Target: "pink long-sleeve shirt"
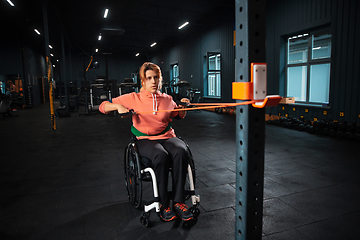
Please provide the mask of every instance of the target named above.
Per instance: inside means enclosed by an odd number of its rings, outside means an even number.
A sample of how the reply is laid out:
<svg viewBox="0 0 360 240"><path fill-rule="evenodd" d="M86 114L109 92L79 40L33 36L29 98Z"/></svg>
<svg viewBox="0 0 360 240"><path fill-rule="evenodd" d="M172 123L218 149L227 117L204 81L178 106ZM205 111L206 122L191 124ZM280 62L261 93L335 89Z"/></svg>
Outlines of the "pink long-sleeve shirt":
<svg viewBox="0 0 360 240"><path fill-rule="evenodd" d="M143 89L139 94L134 92L127 94L122 95L118 97L112 99L112 103L120 104L128 109L132 109L136 112L138 112L141 114L136 114L132 116L132 121L135 128L141 132L149 135L153 135L158 134L165 130L169 123L172 122L172 117L176 117L178 114L178 112L157 112L153 114L154 111L161 110L172 110L178 108L177 104L173 101L172 97L164 93L158 91L154 94L149 92ZM139 139L151 139L149 140L166 139L176 137L175 130L172 128L163 134L155 136L144 136L136 137ZM107 101L105 101L100 104L99 109L100 112L105 113L105 105ZM143 112L150 112L152 113L140 113Z"/></svg>

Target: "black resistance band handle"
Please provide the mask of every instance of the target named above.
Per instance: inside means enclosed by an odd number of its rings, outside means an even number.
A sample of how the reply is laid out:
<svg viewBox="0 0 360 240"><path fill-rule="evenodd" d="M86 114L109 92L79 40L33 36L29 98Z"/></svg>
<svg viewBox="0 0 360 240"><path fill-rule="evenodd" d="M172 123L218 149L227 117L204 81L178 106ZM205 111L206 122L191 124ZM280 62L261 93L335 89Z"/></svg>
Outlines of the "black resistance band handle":
<svg viewBox="0 0 360 240"><path fill-rule="evenodd" d="M134 115L132 114L136 114L135 113L133 109L130 109L129 112L119 114L120 117L128 117Z"/></svg>
<svg viewBox="0 0 360 240"><path fill-rule="evenodd" d="M178 105L187 106L190 104L186 102L176 101L177 106Z"/></svg>

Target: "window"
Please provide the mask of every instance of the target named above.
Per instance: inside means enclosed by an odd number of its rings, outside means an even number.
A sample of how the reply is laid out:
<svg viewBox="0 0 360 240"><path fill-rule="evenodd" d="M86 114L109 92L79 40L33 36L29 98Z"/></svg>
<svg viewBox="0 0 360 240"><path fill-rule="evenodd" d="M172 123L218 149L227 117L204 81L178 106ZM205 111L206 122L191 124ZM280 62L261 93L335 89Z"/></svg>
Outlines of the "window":
<svg viewBox="0 0 360 240"><path fill-rule="evenodd" d="M173 85L177 83L178 83L179 79L179 68L178 64L175 64L171 66L171 85ZM178 93L178 87L175 87L174 89L174 93Z"/></svg>
<svg viewBox="0 0 360 240"><path fill-rule="evenodd" d="M0 82L0 93L5 94L5 82L1 81Z"/></svg>
<svg viewBox="0 0 360 240"><path fill-rule="evenodd" d="M208 94L206 95L209 97L213 97L220 98L221 96L221 57L220 53L208 53L207 58L208 59L207 64L207 91L203 91Z"/></svg>
<svg viewBox="0 0 360 240"><path fill-rule="evenodd" d="M328 31L321 31L323 32L307 33L289 37L287 43L287 63L286 67L287 73L287 97L295 97L295 101L299 103L316 104L329 103L330 73L331 49L331 33Z"/></svg>

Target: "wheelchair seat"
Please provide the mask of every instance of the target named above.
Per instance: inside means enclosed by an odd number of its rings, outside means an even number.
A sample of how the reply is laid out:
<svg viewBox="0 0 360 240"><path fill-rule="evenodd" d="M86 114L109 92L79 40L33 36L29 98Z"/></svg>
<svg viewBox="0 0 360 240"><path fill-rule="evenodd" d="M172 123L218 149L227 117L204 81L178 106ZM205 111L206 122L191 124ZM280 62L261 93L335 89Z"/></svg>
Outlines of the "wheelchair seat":
<svg viewBox="0 0 360 240"><path fill-rule="evenodd" d="M125 183L129 201L136 209L144 208L144 212L140 219L141 222L144 227L148 227L150 223L150 212L153 208L160 215L160 205L156 177L151 165L151 160L140 156L137 149L136 142L136 138L133 137L125 149L124 156ZM198 216L200 212L199 208L200 196L195 194L195 181L196 177L194 160L190 149L187 143L183 139L179 137L186 144L189 154L187 180L185 186L185 201L191 198L192 206L189 210L193 213L194 217ZM144 181L152 182L154 199L150 204L142 204L142 182ZM170 190L169 194L171 194ZM170 171L171 173L171 166Z"/></svg>

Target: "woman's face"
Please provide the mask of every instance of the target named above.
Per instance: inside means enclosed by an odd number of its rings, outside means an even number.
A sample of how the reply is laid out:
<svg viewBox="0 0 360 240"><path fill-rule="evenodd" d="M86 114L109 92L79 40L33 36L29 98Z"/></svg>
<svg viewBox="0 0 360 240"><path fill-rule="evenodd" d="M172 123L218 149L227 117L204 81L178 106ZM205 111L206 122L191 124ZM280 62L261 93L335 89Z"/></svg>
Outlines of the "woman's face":
<svg viewBox="0 0 360 240"><path fill-rule="evenodd" d="M154 93L158 90L159 82L159 77L155 71L151 70L147 70L145 73L145 78L146 76L145 82L143 87L148 91L152 93Z"/></svg>

